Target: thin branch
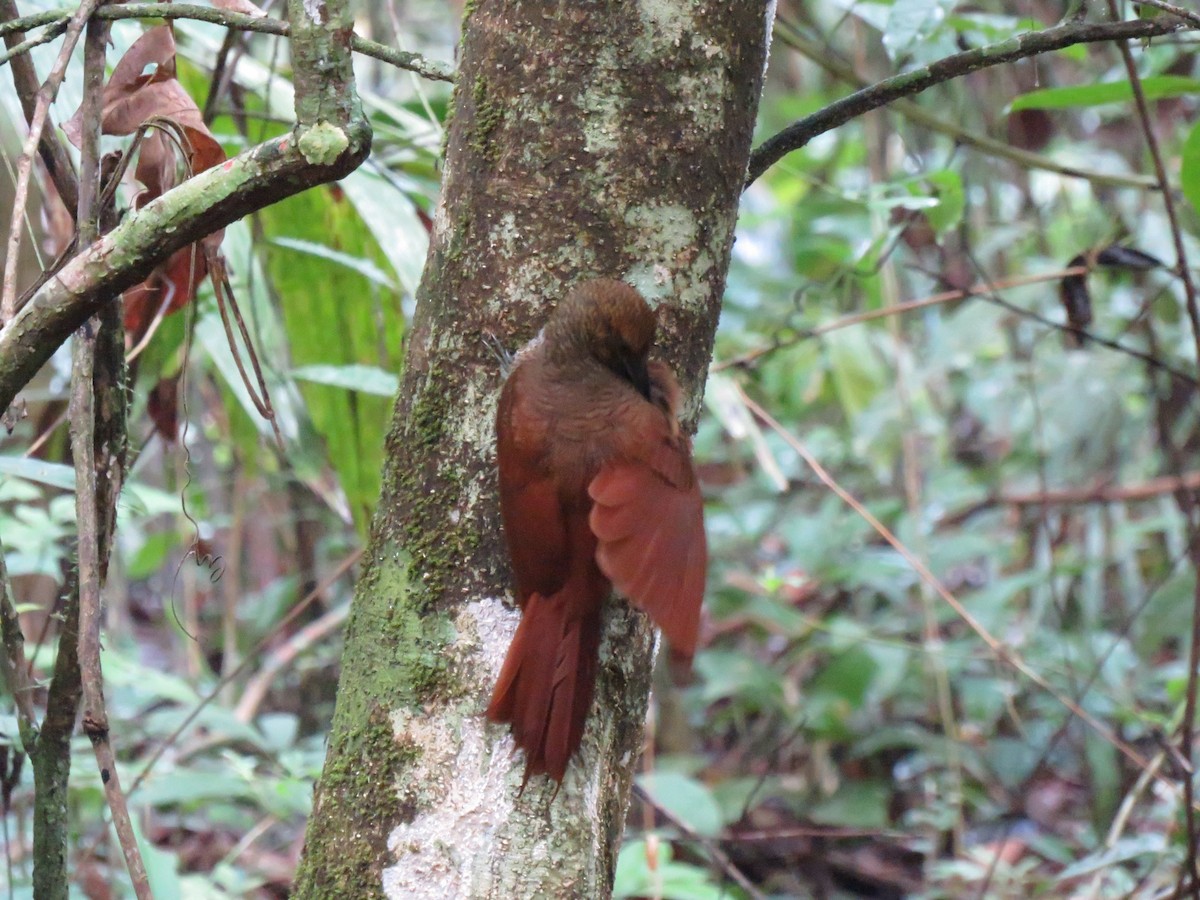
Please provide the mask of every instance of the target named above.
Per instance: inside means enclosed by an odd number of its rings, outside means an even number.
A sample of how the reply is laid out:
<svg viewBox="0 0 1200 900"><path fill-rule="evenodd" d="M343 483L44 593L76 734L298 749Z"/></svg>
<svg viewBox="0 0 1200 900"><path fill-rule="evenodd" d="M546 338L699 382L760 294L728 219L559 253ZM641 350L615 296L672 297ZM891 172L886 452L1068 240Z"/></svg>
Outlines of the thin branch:
<svg viewBox="0 0 1200 900"><path fill-rule="evenodd" d="M34 153L38 149L52 103L62 82L71 56L85 25L100 0L84 0L70 19L63 45L46 81L37 93L34 112L29 123L29 131L18 161L17 180L7 245L2 287L0 291L0 327L8 323L16 312L16 278L22 234L21 224L25 214Z"/></svg>
<svg viewBox="0 0 1200 900"><path fill-rule="evenodd" d="M247 683L234 710L234 717L248 724L255 718L273 683L280 673L301 654L341 626L349 616L350 604L345 603L328 611L298 631L271 652L264 664Z"/></svg>
<svg viewBox="0 0 1200 900"><path fill-rule="evenodd" d="M340 178L352 171L370 151L369 127L363 119L350 125L346 150L333 160L309 162L302 149L306 131L292 132L272 139L186 181L135 212L127 214L115 229L71 259L54 277L42 285L12 321L0 331L0 409L4 409L68 336L102 304L146 277L160 259L256 210L313 186ZM322 129L327 136L334 127L326 124Z"/></svg>
<svg viewBox="0 0 1200 900"><path fill-rule="evenodd" d="M1137 0L1138 5L1149 6L1178 17L1196 27L1200 29L1200 13L1160 0Z"/></svg>
<svg viewBox="0 0 1200 900"><path fill-rule="evenodd" d="M714 840L700 834L669 810L654 801L653 797L636 783L633 787L634 792L643 803L652 808L689 839L701 845L712 860L728 878L737 884L753 900L766 900L766 895L756 887Z"/></svg>
<svg viewBox="0 0 1200 900"><path fill-rule="evenodd" d="M127 794L132 795L138 789L167 749L171 747L211 702L218 697L223 689L243 673L257 657L257 655L316 600L327 592L361 557L364 551L360 548L350 554L318 585L304 598L291 609L285 617L244 656L237 666L223 676L208 694L203 697L171 734L163 740L147 760L142 769L131 784Z"/></svg>
<svg viewBox="0 0 1200 900"><path fill-rule="evenodd" d="M1089 270L1084 265L1056 271L1015 277L990 283L982 282L967 288L941 292L924 298L894 304L878 309L854 313L799 332L789 340L778 341L766 346L752 349L730 359L721 361L712 367L712 371L721 371L728 368L746 366L754 362L762 356L815 337L858 324L933 306L984 295L995 291L1058 280L1073 275L1086 275Z"/></svg>
<svg viewBox="0 0 1200 900"><path fill-rule="evenodd" d="M1163 361L1155 355L1089 331L1055 321L998 297L997 290L1062 279L1067 276L1088 273L1087 267L1073 267L1055 272L1021 276L990 283L982 282L967 288L943 292L924 298L848 315L812 328L799 331L792 337L750 350L713 366L712 371L721 371L728 368L749 366L763 356L839 329L932 306L978 297L999 306L1012 313L1052 329L1080 336L1097 345L1133 357L1186 383L1200 386L1196 376Z"/></svg>
<svg viewBox="0 0 1200 900"><path fill-rule="evenodd" d="M77 559L79 584L78 657L82 676L83 702L82 724L95 752L104 791L135 893L139 900L152 900L148 879L120 783L103 691L103 677L100 656L101 597L105 557L112 542L103 523L110 517L99 508L100 484L97 476L95 378L97 338L100 322L98 316L85 323L76 336L73 350L72 387L70 402L71 440L76 480ZM98 202L99 156L105 50L109 27L104 21L88 21L84 52L84 98L81 113L81 174L77 218L81 245L97 239L100 230Z"/></svg>
<svg viewBox="0 0 1200 900"><path fill-rule="evenodd" d="M76 513L78 533L79 611L78 655L83 685L83 728L90 740L100 769L101 781L135 892L139 900L152 900L147 875L138 848L109 737L109 724L103 696L103 678L100 659L100 518L96 500L97 493L94 442L93 370L97 321L93 319L76 336L71 397L72 447L76 473Z"/></svg>
<svg viewBox="0 0 1200 900"><path fill-rule="evenodd" d="M96 12L97 17L108 20L139 18L185 19L206 22L240 30L287 37L292 34L289 22L265 17L257 17L217 8L190 4L152 3L132 3L105 7ZM425 58L421 54L404 51L355 35L350 40L351 50L435 81L454 82L455 74L451 64ZM71 10L51 10L0 23L0 35L45 26L53 26L69 19Z"/></svg>
<svg viewBox="0 0 1200 900"><path fill-rule="evenodd" d="M31 755L34 773L33 856L38 862L33 871L33 890L36 897L64 897L68 895L68 871L66 855L69 837L68 785L71 766L71 739L74 732L81 689L77 650L78 618L78 583L73 572L64 590L65 602L61 618L58 645L43 718L35 749ZM46 616L47 627L53 617Z"/></svg>
<svg viewBox="0 0 1200 900"><path fill-rule="evenodd" d="M933 86L982 69L1080 44L1152 37L1177 32L1184 27L1176 20L1157 19L1101 23L1078 22L1016 36L1005 41L946 57L925 67L888 78L825 107L816 113L794 123L764 142L751 153L746 184L751 184L771 166L789 153L801 148L814 138L870 111L885 106L899 98L915 95Z"/></svg>
<svg viewBox="0 0 1200 900"><path fill-rule="evenodd" d="M66 31L67 23L63 22L58 22L46 28L40 35L18 42L14 41L4 53L0 54L0 66L7 64L11 61L28 53L34 48L54 41Z"/></svg>
<svg viewBox="0 0 1200 900"><path fill-rule="evenodd" d="M55 187L70 213L74 215L78 202L76 177L73 162L56 129L52 127L44 129L38 146L41 157ZM13 82L27 123L32 122L36 108L36 100L40 87L38 76L31 59L24 54L14 57L11 63ZM19 13L14 0L0 0L0 29L10 53L23 43L24 36L19 26L5 31L18 19Z"/></svg>
<svg viewBox="0 0 1200 900"><path fill-rule="evenodd" d="M32 703L32 680L29 676L24 651L24 637L15 606L5 560L3 545L0 543L0 642L0 675L13 698L18 712L21 737L27 751L38 726Z"/></svg>
<svg viewBox="0 0 1200 900"><path fill-rule="evenodd" d="M221 254L205 247L205 258L230 352L248 395L259 414L270 423L279 448L283 452L285 444L270 397L269 390L253 342L240 311L228 277L227 267ZM234 335L231 318L236 322L241 339L255 376L252 381L242 359L242 352Z"/></svg>
<svg viewBox="0 0 1200 900"><path fill-rule="evenodd" d="M1196 362L1200 365L1200 303L1197 298L1197 289L1191 275L1181 228L1163 159L1136 63L1126 40L1117 42L1130 83L1140 124L1159 184L1176 254L1176 271L1183 284L1187 311L1196 352ZM1200 682L1200 587L1198 578L1194 591L1185 707L1180 736L1182 757L1191 764L1195 739L1196 715ZM1197 841L1200 835L1194 804L1194 781L1190 773L1183 778L1188 842L1186 865L1191 876L1193 897L1200 899L1200 870L1197 859ZM1188 525L1190 550L1193 567L1200 567L1200 531L1193 516L1188 515ZM1109 14L1115 17L1119 15L1117 0L1108 0ZM1195 508L1195 500L1180 494L1178 499L1187 507Z"/></svg>
<svg viewBox="0 0 1200 900"><path fill-rule="evenodd" d="M1138 174L1097 171L1059 162L1049 157L1013 146L1009 142L973 132L955 122L941 118L912 100L898 99L891 104L892 108L903 117L920 126L948 137L956 143L994 157L1005 159L1018 166L1052 172L1068 177L1079 178L1098 185L1156 190L1157 184L1152 178ZM815 41L805 38L796 26L785 19L779 19L777 29L780 39L830 74L859 88L869 87L870 82L860 76L852 66L827 51Z"/></svg>
<svg viewBox="0 0 1200 900"><path fill-rule="evenodd" d="M1150 499L1182 490L1200 490L1200 472L1194 471L1182 475L1157 477L1137 484L1119 486L1109 485L1087 488L1065 488L1031 492L1005 492L995 498L999 504L1021 506L1042 504L1051 505L1079 505L1099 503L1120 503Z"/></svg>

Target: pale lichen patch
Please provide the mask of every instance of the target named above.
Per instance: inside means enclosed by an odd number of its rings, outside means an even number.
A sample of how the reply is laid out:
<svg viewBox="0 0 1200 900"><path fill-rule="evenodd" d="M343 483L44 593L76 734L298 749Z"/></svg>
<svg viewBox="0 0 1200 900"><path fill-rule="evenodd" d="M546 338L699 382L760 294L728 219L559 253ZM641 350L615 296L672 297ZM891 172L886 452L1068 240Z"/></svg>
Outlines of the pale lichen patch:
<svg viewBox="0 0 1200 900"><path fill-rule="evenodd" d="M681 47L683 36L695 31L695 21L689 6L674 0L638 0L639 14L645 27L643 40L638 43L644 43L644 50L650 54Z"/></svg>
<svg viewBox="0 0 1200 900"><path fill-rule="evenodd" d="M398 732L418 741L426 750L410 774L438 796L409 822L399 825L389 834L388 847L396 862L381 872L385 896L407 900L443 900L447 897L469 897L477 875L471 871L471 862L487 858L494 830L505 817L504 809L510 805L508 778L510 768L503 754L497 754L481 716L465 716L453 730L445 717L420 717L401 712L396 723Z"/></svg>
<svg viewBox="0 0 1200 900"><path fill-rule="evenodd" d="M349 147L349 138L344 130L328 122L320 122L304 130L299 136L298 147L307 162L313 165L329 166Z"/></svg>

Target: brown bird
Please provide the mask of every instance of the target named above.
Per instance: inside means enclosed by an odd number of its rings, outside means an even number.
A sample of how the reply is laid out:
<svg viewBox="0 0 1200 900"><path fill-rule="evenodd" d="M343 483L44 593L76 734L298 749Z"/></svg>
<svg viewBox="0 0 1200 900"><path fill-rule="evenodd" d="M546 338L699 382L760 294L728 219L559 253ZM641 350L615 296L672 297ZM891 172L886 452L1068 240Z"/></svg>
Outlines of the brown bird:
<svg viewBox="0 0 1200 900"><path fill-rule="evenodd" d="M616 280L596 279L575 287L554 311L541 334L518 353L500 396L496 426L501 510L522 615L486 713L493 722L510 722L514 739L526 754L525 780L542 773L561 783L568 761L580 744L596 681L602 605L614 586L662 629L676 660L690 662L695 650L707 566L702 500L692 464L690 443L677 422L681 388L667 365L648 359L657 319L638 291Z"/></svg>

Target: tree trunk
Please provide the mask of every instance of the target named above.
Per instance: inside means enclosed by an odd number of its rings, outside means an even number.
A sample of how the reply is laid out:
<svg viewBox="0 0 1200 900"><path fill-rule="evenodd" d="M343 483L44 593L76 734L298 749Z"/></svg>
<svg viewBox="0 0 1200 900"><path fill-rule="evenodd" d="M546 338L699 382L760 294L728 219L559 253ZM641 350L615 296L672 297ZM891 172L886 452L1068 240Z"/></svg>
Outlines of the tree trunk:
<svg viewBox="0 0 1200 900"><path fill-rule="evenodd" d="M609 894L646 707L654 636L643 617L616 600L608 606L596 698L583 742L561 788L538 777L519 795L523 760L512 754L507 728L486 724L482 714L518 617L510 602L495 488L493 418L502 376L491 339L513 351L534 335L569 283L596 275L623 278L661 307L663 353L677 371L695 415L712 346L762 78L769 31L769 9L760 0L695 0L689 3L480 0L467 13L443 187L388 447L382 497L348 629L337 711L296 888L297 897L601 897Z"/></svg>

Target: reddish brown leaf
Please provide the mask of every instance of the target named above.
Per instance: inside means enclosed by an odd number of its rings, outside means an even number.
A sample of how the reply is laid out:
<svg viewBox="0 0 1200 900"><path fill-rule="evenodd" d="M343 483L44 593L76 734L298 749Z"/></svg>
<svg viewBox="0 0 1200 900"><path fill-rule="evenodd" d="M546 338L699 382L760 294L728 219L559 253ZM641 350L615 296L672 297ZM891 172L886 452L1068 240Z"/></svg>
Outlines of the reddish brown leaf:
<svg viewBox="0 0 1200 900"><path fill-rule="evenodd" d="M162 308L164 316L180 310L191 300L197 287L208 273L201 243L197 243L181 249L172 254L166 262L156 267L145 281L126 291L123 296L125 306L124 315L125 327L134 343L142 337Z"/></svg>
<svg viewBox="0 0 1200 900"><path fill-rule="evenodd" d="M107 135L128 136L148 126L138 148L138 162L133 176L144 187L132 200L137 210L177 185L181 160L189 177L223 162L227 155L205 125L199 108L176 78L175 43L170 26L161 26L146 31L120 59L104 89L101 131ZM140 337L162 307L168 314L181 308L194 297L196 287L205 276L204 245L216 250L224 233L219 231L190 247L177 251L144 281L124 294L126 327L135 342ZM78 146L82 127L78 110L63 128L69 139Z"/></svg>
<svg viewBox="0 0 1200 900"><path fill-rule="evenodd" d="M157 432L167 443L175 443L178 433L178 388L179 376L176 375L159 380L149 394L147 400L147 410Z"/></svg>

